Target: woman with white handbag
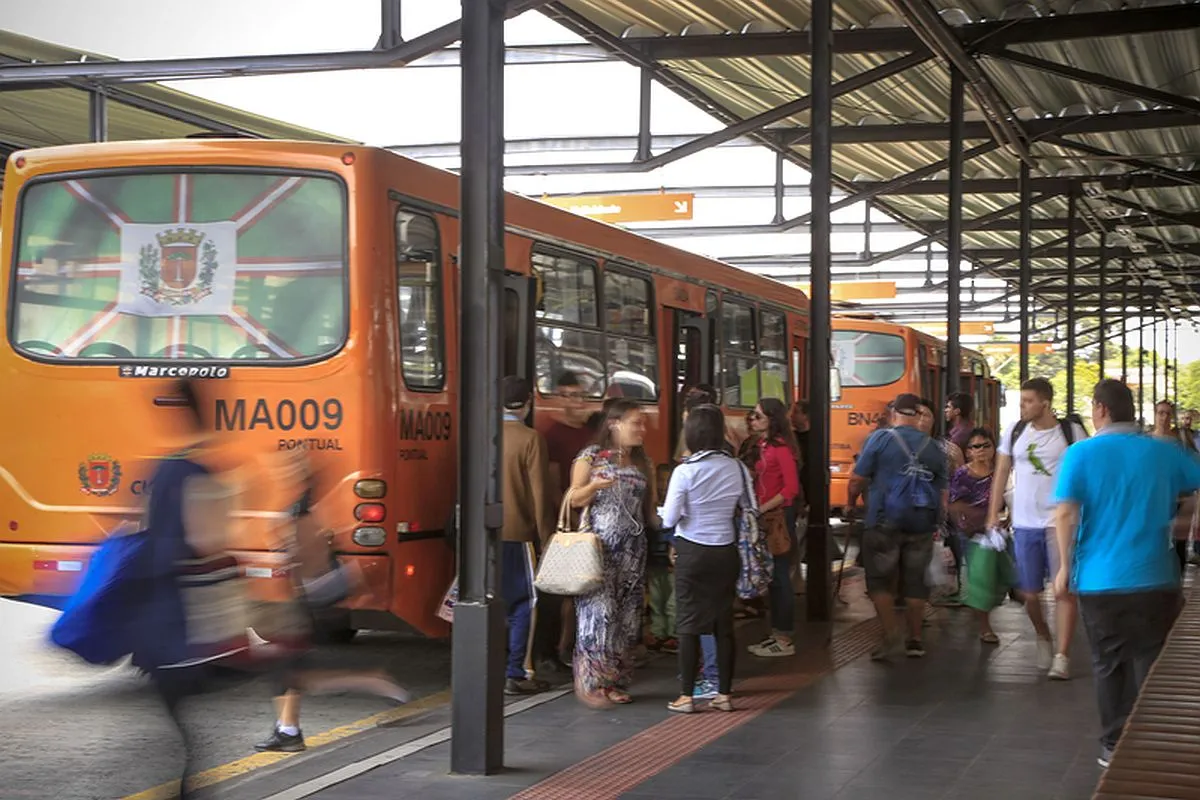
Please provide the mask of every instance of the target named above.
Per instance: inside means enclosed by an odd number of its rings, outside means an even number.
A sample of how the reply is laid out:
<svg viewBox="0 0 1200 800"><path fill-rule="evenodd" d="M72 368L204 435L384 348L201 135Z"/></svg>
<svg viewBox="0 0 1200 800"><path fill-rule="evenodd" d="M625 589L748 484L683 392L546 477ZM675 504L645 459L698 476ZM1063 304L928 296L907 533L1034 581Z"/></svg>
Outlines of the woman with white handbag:
<svg viewBox="0 0 1200 800"><path fill-rule="evenodd" d="M574 663L576 693L584 703L596 707L633 702L626 690L632 679L633 661L631 652L641 633L647 547L646 528L659 524L653 506L653 466L643 450L645 419L639 403L622 398L610 404L605 414L596 443L580 453L573 466L569 505L582 511L581 525L593 531L601 544L603 577L600 587L576 598L577 632Z"/></svg>

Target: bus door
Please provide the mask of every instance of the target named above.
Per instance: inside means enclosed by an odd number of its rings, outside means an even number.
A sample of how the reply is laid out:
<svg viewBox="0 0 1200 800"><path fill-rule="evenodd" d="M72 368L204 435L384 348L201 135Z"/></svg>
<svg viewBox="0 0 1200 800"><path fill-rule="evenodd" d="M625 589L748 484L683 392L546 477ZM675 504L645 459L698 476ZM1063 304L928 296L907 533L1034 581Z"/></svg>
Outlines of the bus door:
<svg viewBox="0 0 1200 800"><path fill-rule="evenodd" d="M701 384L713 384L710 328L712 323L697 312L672 308L671 312L674 322L673 366L674 390L671 394L671 453L677 452L681 435L682 395L683 390Z"/></svg>
<svg viewBox="0 0 1200 800"><path fill-rule="evenodd" d="M534 366L534 307L536 287L536 278L510 273L505 275L503 289L503 326L504 334L502 360L502 374L506 376L513 375L526 379L531 386L535 383ZM526 419L527 424L532 424L532 419Z"/></svg>
<svg viewBox="0 0 1200 800"><path fill-rule="evenodd" d="M795 331L792 338L791 359L792 378L791 393L792 403L808 399L808 378L806 362L807 338Z"/></svg>

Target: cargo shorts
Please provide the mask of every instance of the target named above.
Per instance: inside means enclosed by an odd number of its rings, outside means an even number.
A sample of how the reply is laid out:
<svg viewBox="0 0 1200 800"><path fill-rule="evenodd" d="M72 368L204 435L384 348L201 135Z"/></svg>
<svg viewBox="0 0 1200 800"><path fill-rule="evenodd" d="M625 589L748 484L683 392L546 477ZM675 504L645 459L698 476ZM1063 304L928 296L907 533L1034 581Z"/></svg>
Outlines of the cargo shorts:
<svg viewBox="0 0 1200 800"><path fill-rule="evenodd" d="M926 571L933 554L933 533L910 533L886 527L872 526L864 530L862 538L862 562L864 567L868 592L896 594L899 582L903 575L902 584L905 599L928 600L930 593L926 580Z"/></svg>

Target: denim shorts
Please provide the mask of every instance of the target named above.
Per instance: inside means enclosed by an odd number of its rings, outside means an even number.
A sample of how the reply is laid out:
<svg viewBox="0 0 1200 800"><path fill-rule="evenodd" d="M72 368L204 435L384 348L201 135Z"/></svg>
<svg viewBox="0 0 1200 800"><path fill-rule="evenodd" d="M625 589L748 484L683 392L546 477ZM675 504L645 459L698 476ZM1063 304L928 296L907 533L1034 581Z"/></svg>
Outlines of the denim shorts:
<svg viewBox="0 0 1200 800"><path fill-rule="evenodd" d="M896 593L900 581L905 599L928 599L930 594L926 579L926 570L933 556L933 532L916 534L877 527L871 527L864 530L862 537L862 559L869 593Z"/></svg>
<svg viewBox="0 0 1200 800"><path fill-rule="evenodd" d="M1052 529L1042 528L1019 528L1014 528L1014 551L1016 566L1017 589L1024 592L1040 592L1044 590L1046 582L1055 578L1060 565L1056 539Z"/></svg>

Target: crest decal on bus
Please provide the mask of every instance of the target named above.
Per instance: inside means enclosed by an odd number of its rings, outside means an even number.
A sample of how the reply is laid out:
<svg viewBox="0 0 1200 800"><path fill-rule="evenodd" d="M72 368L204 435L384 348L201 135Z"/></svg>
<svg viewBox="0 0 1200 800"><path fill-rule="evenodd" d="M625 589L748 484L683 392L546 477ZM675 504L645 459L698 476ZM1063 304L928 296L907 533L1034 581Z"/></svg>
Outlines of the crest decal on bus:
<svg viewBox="0 0 1200 800"><path fill-rule="evenodd" d="M154 225L125 223L121 225L122 265L120 300L121 311L144 316L225 315L232 310L233 286L237 271L237 231L235 222L185 223Z"/></svg>
<svg viewBox="0 0 1200 800"><path fill-rule="evenodd" d="M79 463L78 474L81 486L81 491L85 494L97 497L106 497L116 493L119 488L122 476L122 469L119 461L106 454L92 454L83 462Z"/></svg>

